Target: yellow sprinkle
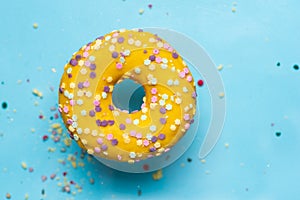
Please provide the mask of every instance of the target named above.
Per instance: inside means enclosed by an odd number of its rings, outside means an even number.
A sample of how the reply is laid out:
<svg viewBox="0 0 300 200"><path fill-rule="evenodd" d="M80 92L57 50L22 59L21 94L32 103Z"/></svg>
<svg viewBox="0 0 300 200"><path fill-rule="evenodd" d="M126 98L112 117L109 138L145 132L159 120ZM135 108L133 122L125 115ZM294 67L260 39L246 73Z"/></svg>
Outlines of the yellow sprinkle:
<svg viewBox="0 0 300 200"><path fill-rule="evenodd" d="M152 174L153 181L154 180L160 180L163 176L162 170L161 169L157 171Z"/></svg>
<svg viewBox="0 0 300 200"><path fill-rule="evenodd" d="M52 68L51 71L55 73L56 73L56 69L54 68Z"/></svg>
<svg viewBox="0 0 300 200"><path fill-rule="evenodd" d="M22 80L17 80L17 84L21 84L22 82Z"/></svg>
<svg viewBox="0 0 300 200"><path fill-rule="evenodd" d="M73 168L77 168L77 165L75 161L71 162Z"/></svg>
<svg viewBox="0 0 300 200"><path fill-rule="evenodd" d="M25 196L25 200L28 200L29 198L29 196L26 192Z"/></svg>
<svg viewBox="0 0 300 200"><path fill-rule="evenodd" d="M216 68L220 71L223 69L223 65L221 64Z"/></svg>
<svg viewBox="0 0 300 200"><path fill-rule="evenodd" d="M61 128L61 124L59 123L55 123L50 126L54 129L56 129Z"/></svg>
<svg viewBox="0 0 300 200"><path fill-rule="evenodd" d="M226 143L224 144L225 148L228 148L230 146L228 145L230 144Z"/></svg>
<svg viewBox="0 0 300 200"><path fill-rule="evenodd" d="M34 103L34 106L38 106L39 104L38 100L37 102L36 100Z"/></svg>
<svg viewBox="0 0 300 200"><path fill-rule="evenodd" d="M57 133L61 135L62 134L62 130L64 129L60 128L58 130L57 128Z"/></svg>
<svg viewBox="0 0 300 200"><path fill-rule="evenodd" d="M33 128L31 128L31 132L34 133L35 131L35 129Z"/></svg>
<svg viewBox="0 0 300 200"><path fill-rule="evenodd" d="M32 91L33 95L40 97L44 96L41 94L43 93L36 89L32 89L34 90Z"/></svg>
<svg viewBox="0 0 300 200"><path fill-rule="evenodd" d="M220 92L219 94L219 98L223 98L225 96L224 92Z"/></svg>
<svg viewBox="0 0 300 200"><path fill-rule="evenodd" d="M204 163L202 164L206 163L206 160L205 159L201 159L201 163Z"/></svg>
<svg viewBox="0 0 300 200"><path fill-rule="evenodd" d="M70 146L72 141L70 140L72 139L67 138L65 140L64 138L64 143L66 146Z"/></svg>
<svg viewBox="0 0 300 200"><path fill-rule="evenodd" d="M48 147L48 152L55 152L56 150L56 148L52 147Z"/></svg>
<svg viewBox="0 0 300 200"><path fill-rule="evenodd" d="M37 29L38 28L38 24L36 23L34 23L33 26L34 29Z"/></svg>
<svg viewBox="0 0 300 200"><path fill-rule="evenodd" d="M83 167L86 165L82 162L80 162L79 161L78 166Z"/></svg>
<svg viewBox="0 0 300 200"><path fill-rule="evenodd" d="M139 9L139 13L141 16L144 12L144 9Z"/></svg>
<svg viewBox="0 0 300 200"><path fill-rule="evenodd" d="M25 171L27 168L27 164L24 162L23 163L22 161L21 166Z"/></svg>
<svg viewBox="0 0 300 200"><path fill-rule="evenodd" d="M181 167L185 167L185 164L183 163L180 164Z"/></svg>
<svg viewBox="0 0 300 200"><path fill-rule="evenodd" d="M234 14L236 12L236 8L234 7L231 9Z"/></svg>

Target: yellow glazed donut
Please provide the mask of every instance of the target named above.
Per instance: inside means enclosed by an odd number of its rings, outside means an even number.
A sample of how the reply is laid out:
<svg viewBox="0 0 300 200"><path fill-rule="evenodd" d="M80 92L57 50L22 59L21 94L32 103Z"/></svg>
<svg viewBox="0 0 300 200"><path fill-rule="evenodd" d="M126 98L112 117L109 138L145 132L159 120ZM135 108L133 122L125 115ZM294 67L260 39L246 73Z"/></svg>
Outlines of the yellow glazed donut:
<svg viewBox="0 0 300 200"><path fill-rule="evenodd" d="M185 134L193 121L196 110L196 95L193 77L184 61L170 45L156 35L144 31L140 30L122 30L114 31L82 47L78 52L74 53L70 61L65 66L59 89L59 110L70 135L81 147L94 156L105 159L131 163L163 154L172 148ZM115 85L126 79L130 79L143 86L145 94L141 108L134 112L119 109L113 104L112 95Z"/></svg>

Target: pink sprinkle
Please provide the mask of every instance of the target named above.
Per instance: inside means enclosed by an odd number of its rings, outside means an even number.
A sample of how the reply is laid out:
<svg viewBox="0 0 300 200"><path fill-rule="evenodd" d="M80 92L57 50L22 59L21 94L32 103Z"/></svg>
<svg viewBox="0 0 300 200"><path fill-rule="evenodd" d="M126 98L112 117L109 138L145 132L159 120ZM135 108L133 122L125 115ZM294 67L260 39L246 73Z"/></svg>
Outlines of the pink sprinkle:
<svg viewBox="0 0 300 200"><path fill-rule="evenodd" d="M95 147L94 149L96 153L100 153L101 151L102 150L98 147Z"/></svg>
<svg viewBox="0 0 300 200"><path fill-rule="evenodd" d="M137 133L136 136L136 138L140 139L141 137L142 139L142 134L141 133Z"/></svg>
<svg viewBox="0 0 300 200"><path fill-rule="evenodd" d="M84 52L83 55L83 57L87 58L89 55L89 53L88 52Z"/></svg>
<svg viewBox="0 0 300 200"><path fill-rule="evenodd" d="M188 75L186 79L187 79L188 82L191 82L192 80L192 76L190 75Z"/></svg>
<svg viewBox="0 0 300 200"><path fill-rule="evenodd" d="M162 59L161 57L157 56L155 59L155 60L157 63L161 63Z"/></svg>
<svg viewBox="0 0 300 200"><path fill-rule="evenodd" d="M53 180L56 176L56 174L51 174L50 176L50 180L51 178Z"/></svg>
<svg viewBox="0 0 300 200"><path fill-rule="evenodd" d="M169 46L168 51L173 52L174 49L171 47L170 48Z"/></svg>
<svg viewBox="0 0 300 200"><path fill-rule="evenodd" d="M170 46L168 45L170 44L164 43L163 47L166 49L169 49Z"/></svg>
<svg viewBox="0 0 300 200"><path fill-rule="evenodd" d="M159 52L159 50L158 49L154 49L153 52L153 54L158 54Z"/></svg>
<svg viewBox="0 0 300 200"><path fill-rule="evenodd" d="M41 176L42 181L45 182L47 179L47 177L43 175L44 176Z"/></svg>
<svg viewBox="0 0 300 200"><path fill-rule="evenodd" d="M153 95L157 93L157 88L152 88L151 90L151 94L153 94Z"/></svg>
<svg viewBox="0 0 300 200"><path fill-rule="evenodd" d="M186 121L190 119L190 118L189 114L185 114L184 117L185 122Z"/></svg>
<svg viewBox="0 0 300 200"><path fill-rule="evenodd" d="M179 74L180 79L181 78L184 78L185 76L185 72L183 71L182 70Z"/></svg>
<svg viewBox="0 0 300 200"><path fill-rule="evenodd" d="M148 140L144 140L143 142L144 146L148 146L149 145L149 141Z"/></svg>
<svg viewBox="0 0 300 200"><path fill-rule="evenodd" d="M33 172L34 170L31 166L29 169L29 172Z"/></svg>
<svg viewBox="0 0 300 200"><path fill-rule="evenodd" d="M117 155L119 161L120 160L122 159L121 155Z"/></svg>
<svg viewBox="0 0 300 200"><path fill-rule="evenodd" d="M153 103L157 102L157 96L152 96L151 99L152 104Z"/></svg>
<svg viewBox="0 0 300 200"><path fill-rule="evenodd" d="M93 102L95 106L99 106L100 104L101 103L97 100L93 100L95 101Z"/></svg>
<svg viewBox="0 0 300 200"><path fill-rule="evenodd" d="M63 111L66 113L70 112L69 111L68 107L66 106L64 106Z"/></svg>
<svg viewBox="0 0 300 200"><path fill-rule="evenodd" d="M116 66L117 69L122 69L123 66L122 63L117 63Z"/></svg>
<svg viewBox="0 0 300 200"><path fill-rule="evenodd" d="M75 105L75 102L72 98L70 101L70 105L73 106Z"/></svg>
<svg viewBox="0 0 300 200"><path fill-rule="evenodd" d="M131 119L129 118L127 118L126 121L127 124L130 124L131 123Z"/></svg>
<svg viewBox="0 0 300 200"><path fill-rule="evenodd" d="M86 60L84 65L88 67L90 67L91 64L90 61Z"/></svg>
<svg viewBox="0 0 300 200"><path fill-rule="evenodd" d="M131 130L130 132L130 136L132 136L132 137L136 136L136 131L135 130Z"/></svg>
<svg viewBox="0 0 300 200"><path fill-rule="evenodd" d="M112 37L116 37L120 34L116 32L116 33L113 34Z"/></svg>
<svg viewBox="0 0 300 200"><path fill-rule="evenodd" d="M187 68L185 68L183 69L186 74L189 73L189 69Z"/></svg>
<svg viewBox="0 0 300 200"><path fill-rule="evenodd" d="M188 124L187 122L184 126L185 129L188 130L190 126L189 122Z"/></svg>
<svg viewBox="0 0 300 200"><path fill-rule="evenodd" d="M83 86L87 88L88 86L89 88L90 84L88 80L84 82L83 85Z"/></svg>
<svg viewBox="0 0 300 200"><path fill-rule="evenodd" d="M102 138L98 138L97 141L97 143L101 145L102 143L103 145L103 139Z"/></svg>
<svg viewBox="0 0 300 200"><path fill-rule="evenodd" d="M107 137L108 140L112 140L113 138L113 134L108 134Z"/></svg>

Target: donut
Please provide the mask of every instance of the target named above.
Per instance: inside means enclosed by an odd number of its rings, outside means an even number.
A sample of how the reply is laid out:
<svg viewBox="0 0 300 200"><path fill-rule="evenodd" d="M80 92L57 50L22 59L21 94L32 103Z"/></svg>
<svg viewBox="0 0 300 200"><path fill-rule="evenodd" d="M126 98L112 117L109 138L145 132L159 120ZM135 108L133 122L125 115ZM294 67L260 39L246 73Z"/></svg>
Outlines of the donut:
<svg viewBox="0 0 300 200"><path fill-rule="evenodd" d="M140 29L134 30L123 30L117 30L97 38L75 52L69 62L65 65L59 88L59 111L71 138L75 140L81 148L97 158L132 163L158 156L170 150L188 131L196 112L196 95L194 79L187 65L178 53L168 43L158 36ZM145 92L140 108L132 112L117 107L113 101L114 87L126 80L131 80L142 86Z"/></svg>

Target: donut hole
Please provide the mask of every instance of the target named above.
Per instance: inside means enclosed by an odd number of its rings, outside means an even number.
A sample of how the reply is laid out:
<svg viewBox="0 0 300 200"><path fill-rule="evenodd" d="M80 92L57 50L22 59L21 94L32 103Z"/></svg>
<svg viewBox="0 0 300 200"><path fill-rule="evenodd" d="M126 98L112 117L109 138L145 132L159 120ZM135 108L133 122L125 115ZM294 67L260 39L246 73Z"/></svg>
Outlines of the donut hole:
<svg viewBox="0 0 300 200"><path fill-rule="evenodd" d="M115 107L119 109L124 111L128 111L130 113L135 112L141 110L141 107L144 102L143 103L143 99L145 96L145 92L144 87L140 84L130 79L124 79L117 83L114 87L114 89L112 93L112 100Z"/></svg>

